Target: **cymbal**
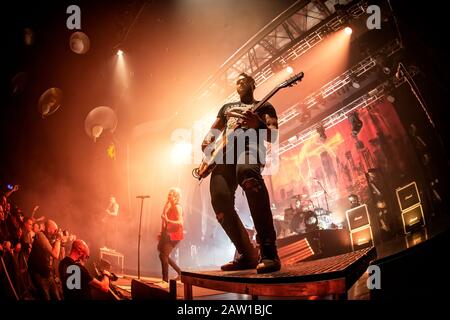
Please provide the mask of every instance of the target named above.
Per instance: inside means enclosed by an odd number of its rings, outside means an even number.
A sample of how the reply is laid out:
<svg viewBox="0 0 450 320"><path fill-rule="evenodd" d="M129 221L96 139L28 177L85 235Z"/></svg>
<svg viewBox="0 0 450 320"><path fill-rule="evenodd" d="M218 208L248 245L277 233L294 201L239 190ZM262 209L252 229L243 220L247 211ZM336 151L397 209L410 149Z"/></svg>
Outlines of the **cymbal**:
<svg viewBox="0 0 450 320"><path fill-rule="evenodd" d="M57 111L60 107L62 102L63 94L62 90L58 88L51 88L47 90L40 96L38 103L38 108L40 113L44 118L52 114Z"/></svg>

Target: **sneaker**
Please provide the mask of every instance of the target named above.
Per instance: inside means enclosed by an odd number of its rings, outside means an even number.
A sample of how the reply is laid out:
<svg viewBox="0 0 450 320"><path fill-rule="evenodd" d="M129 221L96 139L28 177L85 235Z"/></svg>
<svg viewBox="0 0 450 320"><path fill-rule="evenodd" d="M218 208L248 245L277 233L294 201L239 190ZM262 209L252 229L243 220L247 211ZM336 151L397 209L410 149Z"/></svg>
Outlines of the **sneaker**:
<svg viewBox="0 0 450 320"><path fill-rule="evenodd" d="M281 268L281 263L277 251L275 244L267 244L260 246L260 257L261 255L260 263L258 264L256 269L258 274L269 273L279 271Z"/></svg>
<svg viewBox="0 0 450 320"><path fill-rule="evenodd" d="M226 264L221 266L221 270L224 271L235 271L240 270L255 269L258 264L258 259L256 256L252 256L248 257L248 256L241 255L240 257Z"/></svg>
<svg viewBox="0 0 450 320"><path fill-rule="evenodd" d="M260 263L257 265L256 269L258 274L269 273L279 271L281 268L281 263L279 259L278 258L270 259L264 258L266 259L261 259Z"/></svg>

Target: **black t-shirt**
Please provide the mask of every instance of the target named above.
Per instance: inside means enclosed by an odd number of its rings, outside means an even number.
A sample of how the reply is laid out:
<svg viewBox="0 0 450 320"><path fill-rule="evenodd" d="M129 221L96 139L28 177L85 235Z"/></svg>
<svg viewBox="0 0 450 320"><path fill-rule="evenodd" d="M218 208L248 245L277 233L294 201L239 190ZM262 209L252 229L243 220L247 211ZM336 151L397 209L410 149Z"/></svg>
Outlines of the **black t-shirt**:
<svg viewBox="0 0 450 320"><path fill-rule="evenodd" d="M246 110L253 105L248 105L241 102L234 102L232 103L228 103L222 106L218 113L217 117L218 117L222 120L224 124L227 124L229 119L228 118L226 114L231 108L238 108L244 110ZM256 112L263 120L263 115L267 114L268 115L275 118L277 117L276 111L272 104L268 102L266 102L263 106L259 108Z"/></svg>
<svg viewBox="0 0 450 320"><path fill-rule="evenodd" d="M248 105L241 102L235 102L231 103L228 103L222 106L218 113L217 117L220 118L225 125L225 134L226 134L231 121L236 119L236 118L227 114L232 108L235 113L242 113L250 108L253 105ZM248 152L251 150L255 151L255 155L258 154L258 163L265 163L265 158L266 150L263 143L261 139L266 139L260 136L261 131L257 129L257 142L253 143L246 140L245 151ZM273 118L277 118L276 110L271 103L267 102L256 111L256 113L264 122L266 114ZM264 129L263 122L258 129ZM240 127L245 131L248 129L244 127ZM258 145L260 149L258 151ZM240 155L235 154L236 156Z"/></svg>
<svg viewBox="0 0 450 320"><path fill-rule="evenodd" d="M52 246L49 240L43 231L39 231L41 232L36 233L31 252L29 257L28 264L30 271L38 273L41 277L48 278L51 274L51 268L53 260L51 254L52 250Z"/></svg>
<svg viewBox="0 0 450 320"><path fill-rule="evenodd" d="M93 279L93 278L85 267L68 256L60 261L59 266L59 272L65 300L88 300L92 299L91 294L91 289L89 284ZM77 279L73 278L79 273L80 278L77 287ZM71 270L67 269L71 266Z"/></svg>

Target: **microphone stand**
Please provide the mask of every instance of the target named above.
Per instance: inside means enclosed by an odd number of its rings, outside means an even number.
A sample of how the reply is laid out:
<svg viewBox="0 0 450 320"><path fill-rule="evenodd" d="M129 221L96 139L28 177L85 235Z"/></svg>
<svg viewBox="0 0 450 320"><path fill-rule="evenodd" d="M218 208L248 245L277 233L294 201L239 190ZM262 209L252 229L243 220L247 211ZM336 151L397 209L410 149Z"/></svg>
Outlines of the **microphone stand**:
<svg viewBox="0 0 450 320"><path fill-rule="evenodd" d="M146 198L150 198L150 196L138 196L135 198L141 199L141 205L139 222L139 226L138 245L138 279L140 279L140 250L141 232L141 226L143 209L143 205L144 201Z"/></svg>
<svg viewBox="0 0 450 320"><path fill-rule="evenodd" d="M327 197L328 199L328 194L326 190L318 179L317 180L317 181L319 185L322 189L324 192L325 198L327 209L327 214L329 211L329 206Z"/></svg>

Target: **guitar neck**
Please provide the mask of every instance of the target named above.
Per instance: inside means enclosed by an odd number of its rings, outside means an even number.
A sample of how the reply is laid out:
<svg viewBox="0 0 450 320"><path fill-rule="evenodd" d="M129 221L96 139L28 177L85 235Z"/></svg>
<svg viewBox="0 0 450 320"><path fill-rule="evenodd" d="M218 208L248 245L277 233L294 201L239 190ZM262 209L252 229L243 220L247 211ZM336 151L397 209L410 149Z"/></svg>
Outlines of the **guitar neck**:
<svg viewBox="0 0 450 320"><path fill-rule="evenodd" d="M277 93L280 89L279 87L276 87L271 91L260 101L254 106L251 109L252 112L255 112L267 102L271 97Z"/></svg>

